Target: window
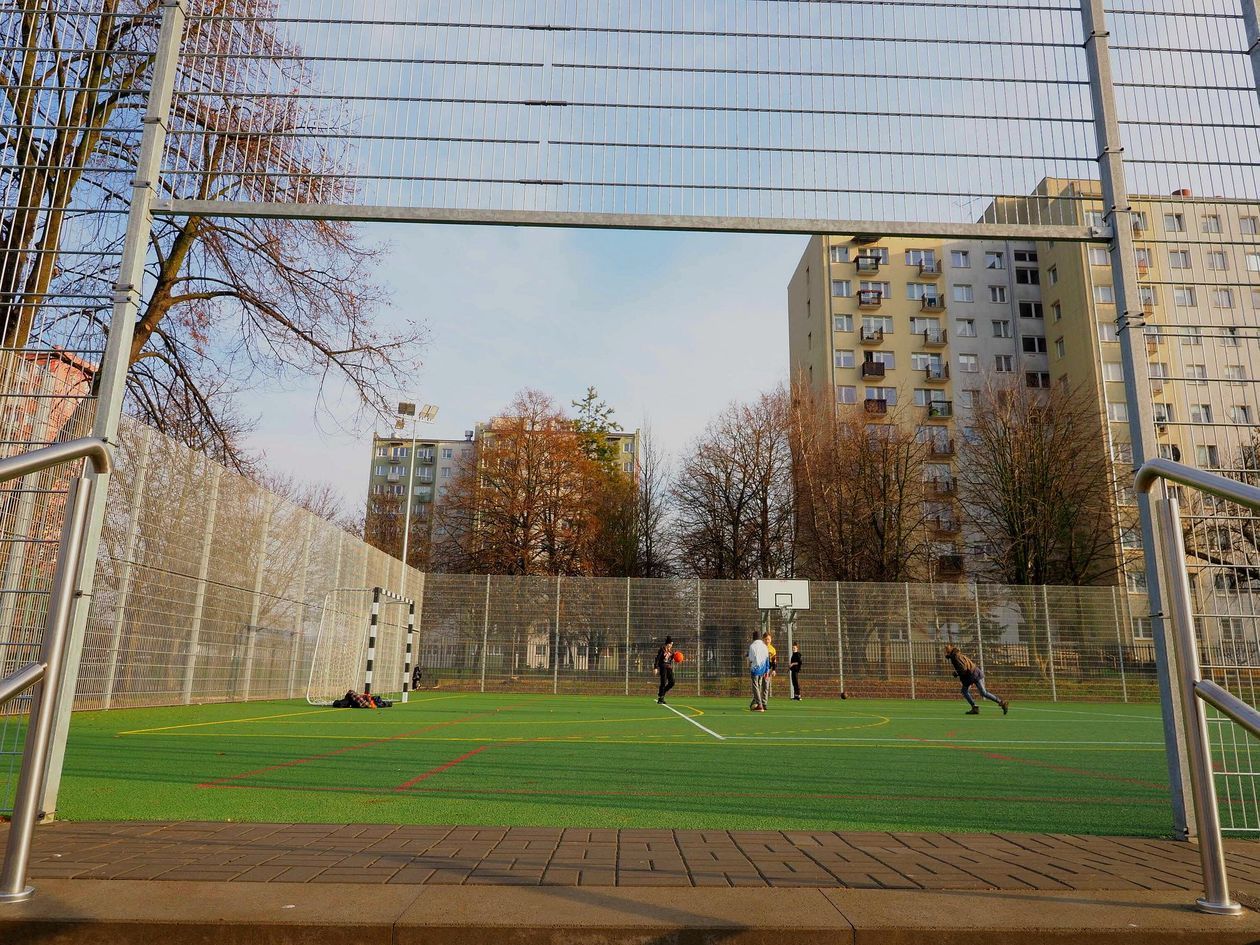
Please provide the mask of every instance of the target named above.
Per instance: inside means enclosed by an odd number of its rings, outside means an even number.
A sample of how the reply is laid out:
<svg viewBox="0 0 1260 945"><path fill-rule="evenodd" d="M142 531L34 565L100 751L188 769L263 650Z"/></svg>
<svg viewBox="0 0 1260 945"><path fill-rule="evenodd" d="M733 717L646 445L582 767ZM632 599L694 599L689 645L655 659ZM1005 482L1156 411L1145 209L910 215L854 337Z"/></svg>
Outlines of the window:
<svg viewBox="0 0 1260 945"><path fill-rule="evenodd" d="M907 299L913 301L920 301L926 296L937 296L935 285L913 282L908 282L906 287L907 289Z"/></svg>
<svg viewBox="0 0 1260 945"><path fill-rule="evenodd" d="M1193 307L1197 305L1197 297L1195 288L1191 286L1177 286L1173 288L1174 298L1174 304L1181 307Z"/></svg>
<svg viewBox="0 0 1260 945"><path fill-rule="evenodd" d="M1236 382L1242 382L1246 380L1247 376L1243 365L1239 364L1226 364L1224 367L1224 375L1225 379Z"/></svg>
<svg viewBox="0 0 1260 945"><path fill-rule="evenodd" d="M1187 326L1184 330L1185 334L1181 337L1181 343L1186 346L1202 346L1203 342L1202 333L1202 328L1197 326Z"/></svg>
<svg viewBox="0 0 1260 945"><path fill-rule="evenodd" d="M409 457L410 451L408 447L393 447L390 451L390 456L395 459L405 459Z"/></svg>
<svg viewBox="0 0 1260 945"><path fill-rule="evenodd" d="M955 322L956 327L955 332L958 337L976 337L975 319L957 319Z"/></svg>
<svg viewBox="0 0 1260 945"><path fill-rule="evenodd" d="M1219 467L1219 460L1218 451L1216 445L1208 444L1196 446L1196 462L1199 467L1205 469L1214 469Z"/></svg>
<svg viewBox="0 0 1260 945"><path fill-rule="evenodd" d="M970 252L963 250L955 250L951 252L951 266L954 268L970 268Z"/></svg>
<svg viewBox="0 0 1260 945"><path fill-rule="evenodd" d="M401 496L405 494L405 487L400 484L395 485L389 485L387 488L387 494L393 496Z"/></svg>
<svg viewBox="0 0 1260 945"><path fill-rule="evenodd" d="M1121 423L1128 421L1128 408L1126 403L1108 403L1107 407L1109 421Z"/></svg>
<svg viewBox="0 0 1260 945"><path fill-rule="evenodd" d="M1226 327L1222 329L1221 346L1236 347L1240 345L1239 330L1235 327Z"/></svg>
<svg viewBox="0 0 1260 945"><path fill-rule="evenodd" d="M1014 370L1014 359L1013 355L995 355L995 370L999 373L1012 373Z"/></svg>
<svg viewBox="0 0 1260 945"><path fill-rule="evenodd" d="M1228 269L1228 263L1227 254L1222 251L1209 251L1206 255L1206 262L1208 270L1219 271L1223 271Z"/></svg>
<svg viewBox="0 0 1260 945"><path fill-rule="evenodd" d="M1053 321L1057 323L1062 319L1063 315L1061 303L1052 303L1052 309Z"/></svg>
<svg viewBox="0 0 1260 945"><path fill-rule="evenodd" d="M833 331L851 332L853 329L853 316L846 314L842 315L837 315L833 316Z"/></svg>
<svg viewBox="0 0 1260 945"><path fill-rule="evenodd" d="M1166 213L1164 216L1164 227L1167 232L1185 232L1185 222L1183 213Z"/></svg>
<svg viewBox="0 0 1260 945"><path fill-rule="evenodd" d="M897 401L897 391L894 387L865 387L865 399L882 401L891 406L895 405Z"/></svg>
<svg viewBox="0 0 1260 945"><path fill-rule="evenodd" d="M968 284L960 284L952 286L952 293L953 301L960 302L970 303L974 301L974 295L973 286Z"/></svg>
<svg viewBox="0 0 1260 945"><path fill-rule="evenodd" d="M912 317L910 321L910 329L912 334L919 335L927 332L938 333L940 330L940 320L937 318L925 317Z"/></svg>
<svg viewBox="0 0 1260 945"><path fill-rule="evenodd" d="M979 363L978 356L974 354L959 354L959 366L961 371L965 373L978 373L979 369Z"/></svg>
<svg viewBox="0 0 1260 945"><path fill-rule="evenodd" d="M1149 220L1146 212L1142 211L1132 211L1131 216L1132 226L1134 231L1142 231L1149 228Z"/></svg>
<svg viewBox="0 0 1260 945"><path fill-rule="evenodd" d="M836 387L837 402L841 404L856 404L856 386L842 385Z"/></svg>
<svg viewBox="0 0 1260 945"><path fill-rule="evenodd" d="M970 408L975 405L978 395L978 391L973 389L965 389L958 391L957 395L962 406Z"/></svg>
<svg viewBox="0 0 1260 945"><path fill-rule="evenodd" d="M628 453L634 453L634 444L632 440L627 440L623 442L623 452Z"/></svg>
<svg viewBox="0 0 1260 945"><path fill-rule="evenodd" d="M1190 404L1190 421L1193 423L1212 423L1212 410L1210 404Z"/></svg>
<svg viewBox="0 0 1260 945"><path fill-rule="evenodd" d="M1169 423L1173 422L1174 414L1172 405L1168 403L1156 402L1152 404L1152 416L1155 423Z"/></svg>
<svg viewBox="0 0 1260 945"><path fill-rule="evenodd" d="M1134 617L1132 624L1133 639L1138 640L1149 640L1153 639L1153 635L1152 622L1150 617Z"/></svg>
<svg viewBox="0 0 1260 945"><path fill-rule="evenodd" d="M1038 253L1034 250L1015 250L1013 254L1014 261L1018 263L1034 263L1038 262Z"/></svg>
<svg viewBox="0 0 1260 945"><path fill-rule="evenodd" d="M453 448L447 448L442 448L441 455L443 459L453 459Z"/></svg>
<svg viewBox="0 0 1260 945"><path fill-rule="evenodd" d="M992 326L993 337L1000 338L1011 338L1013 335L1010 320L994 320L991 322Z"/></svg>
<svg viewBox="0 0 1260 945"><path fill-rule="evenodd" d="M833 263L848 263L850 258L849 246L833 245L830 248L830 261Z"/></svg>
<svg viewBox="0 0 1260 945"><path fill-rule="evenodd" d="M1026 382L1026 386L1030 388L1036 388L1049 389L1051 385L1051 380L1049 372L1026 372L1025 376Z"/></svg>
<svg viewBox="0 0 1260 945"><path fill-rule="evenodd" d="M914 371L922 371L930 369L940 369L943 365L943 361L941 355L921 352L916 352L911 355L911 366Z"/></svg>
<svg viewBox="0 0 1260 945"><path fill-rule="evenodd" d="M1232 423L1248 425L1252 424L1252 414L1249 405L1233 405L1230 411L1230 419Z"/></svg>
<svg viewBox="0 0 1260 945"><path fill-rule="evenodd" d="M1119 362L1103 362L1103 372L1104 380L1110 382L1123 382L1124 378L1123 371L1123 365Z"/></svg>
<svg viewBox="0 0 1260 945"><path fill-rule="evenodd" d="M851 280L832 280L832 295L835 297L850 297L852 294Z"/></svg>
<svg viewBox="0 0 1260 945"><path fill-rule="evenodd" d="M1158 302L1158 292L1156 286L1144 285L1139 285L1138 289L1140 303L1145 306L1155 306Z"/></svg>
<svg viewBox="0 0 1260 945"><path fill-rule="evenodd" d="M862 320L862 325L864 332L870 334L881 331L886 335L893 333L894 322L892 316L864 316Z"/></svg>
<svg viewBox="0 0 1260 945"><path fill-rule="evenodd" d="M1173 269L1190 269L1190 254L1188 250L1175 250L1169 252L1170 267Z"/></svg>
<svg viewBox="0 0 1260 945"><path fill-rule="evenodd" d="M1132 452L1132 447L1130 443L1114 443L1112 446L1112 454L1113 460L1117 463L1123 464L1132 463L1133 459Z"/></svg>
<svg viewBox="0 0 1260 945"><path fill-rule="evenodd" d="M1055 342L1056 357L1059 359L1065 358L1066 351L1064 338L1060 337Z"/></svg>
<svg viewBox="0 0 1260 945"><path fill-rule="evenodd" d="M1088 258L1091 266L1110 266L1110 255L1108 250L1104 247L1091 247L1088 251Z"/></svg>
<svg viewBox="0 0 1260 945"><path fill-rule="evenodd" d="M380 476L387 475L388 471L388 467L385 465L377 465L375 468L375 475Z"/></svg>
<svg viewBox="0 0 1260 945"><path fill-rule="evenodd" d="M1136 593L1145 593L1147 590L1147 580L1144 571L1128 571L1125 573L1126 585L1129 591Z"/></svg>
<svg viewBox="0 0 1260 945"><path fill-rule="evenodd" d="M1021 338L1022 346L1022 350L1026 353L1038 353L1043 354L1047 352L1047 344L1045 336L1025 336Z"/></svg>
<svg viewBox="0 0 1260 945"><path fill-rule="evenodd" d="M933 403L942 403L946 402L946 396L944 390L924 389L915 389L914 394L914 402L916 406L927 406Z"/></svg>
<svg viewBox="0 0 1260 945"><path fill-rule="evenodd" d="M876 281L862 280L859 287L862 292L873 292L878 293L881 299L889 298L891 294L890 291L890 283L883 281Z"/></svg>
<svg viewBox="0 0 1260 945"><path fill-rule="evenodd" d="M1004 252L985 252L985 269L1001 270L1006 268Z"/></svg>
<svg viewBox="0 0 1260 945"><path fill-rule="evenodd" d="M1230 309L1234 308L1234 298L1232 289L1228 288L1217 288L1212 290L1212 301L1213 307L1219 308Z"/></svg>
<svg viewBox="0 0 1260 945"><path fill-rule="evenodd" d="M1149 377L1153 380L1165 379L1169 377L1169 365L1165 362L1148 362L1148 369ZM1117 362L1116 367L1122 367ZM1118 379L1122 380L1122 376Z"/></svg>
<svg viewBox="0 0 1260 945"><path fill-rule="evenodd" d="M1220 632L1222 641L1229 643L1240 643L1244 641L1244 629L1245 623L1243 617L1232 616L1220 617Z"/></svg>
<svg viewBox="0 0 1260 945"><path fill-rule="evenodd" d="M452 471L451 467L443 467L440 474L442 479L448 479L451 477Z"/></svg>
<svg viewBox="0 0 1260 945"><path fill-rule="evenodd" d="M1015 272L1016 280L1016 284L1023 285L1040 285L1040 273L1038 268L1017 266Z"/></svg>
<svg viewBox="0 0 1260 945"><path fill-rule="evenodd" d="M1115 324L1111 322L1102 322L1098 324L1098 336L1100 341L1109 343L1118 341L1118 336Z"/></svg>
<svg viewBox="0 0 1260 945"><path fill-rule="evenodd" d="M1042 303L1031 301L1020 301L1018 304L1018 311L1021 318L1043 318L1043 312Z"/></svg>
<svg viewBox="0 0 1260 945"><path fill-rule="evenodd" d="M1006 286L989 286L990 301L996 303L1007 303L1007 290Z"/></svg>
<svg viewBox="0 0 1260 945"><path fill-rule="evenodd" d="M1099 304L1114 304L1115 300L1113 285L1096 285L1093 290L1093 297L1095 302Z"/></svg>
<svg viewBox="0 0 1260 945"><path fill-rule="evenodd" d="M1140 271L1145 271L1150 268L1152 261L1151 250L1147 248L1135 248L1134 253L1135 262Z"/></svg>
<svg viewBox="0 0 1260 945"><path fill-rule="evenodd" d="M1203 217L1202 224L1202 232L1207 233L1218 234L1222 232L1221 217L1217 214L1208 214Z"/></svg>
<svg viewBox="0 0 1260 945"><path fill-rule="evenodd" d="M1104 213L1100 211L1086 211L1084 214L1085 224L1089 227L1100 227L1104 225L1105 219Z"/></svg>
<svg viewBox="0 0 1260 945"><path fill-rule="evenodd" d="M1049 285L1055 285L1058 283L1059 279L1057 267L1051 267L1048 271Z"/></svg>
<svg viewBox="0 0 1260 945"><path fill-rule="evenodd" d="M1258 218L1254 216L1242 216L1239 221L1239 225L1240 233L1244 235L1257 235L1260 231L1258 228Z"/></svg>
<svg viewBox="0 0 1260 945"><path fill-rule="evenodd" d="M926 266L931 267L935 266L936 258L935 250L927 249L907 249L905 252L905 263L909 266Z"/></svg>
<svg viewBox="0 0 1260 945"><path fill-rule="evenodd" d="M376 457L381 458L388 456L389 452L389 448L385 446L379 446L376 448L375 455Z"/></svg>
<svg viewBox="0 0 1260 945"><path fill-rule="evenodd" d="M886 370L891 370L895 368L895 353L890 351L876 351L872 352L868 352L865 361L884 365Z"/></svg>

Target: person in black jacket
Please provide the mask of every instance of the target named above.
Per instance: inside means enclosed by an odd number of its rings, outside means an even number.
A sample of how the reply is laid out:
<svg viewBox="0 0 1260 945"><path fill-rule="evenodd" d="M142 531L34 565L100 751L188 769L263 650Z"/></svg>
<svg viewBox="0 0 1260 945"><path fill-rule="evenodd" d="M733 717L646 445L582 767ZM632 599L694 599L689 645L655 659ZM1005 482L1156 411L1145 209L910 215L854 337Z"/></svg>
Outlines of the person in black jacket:
<svg viewBox="0 0 1260 945"><path fill-rule="evenodd" d="M799 676L802 664L802 659L799 647L799 644L793 643L791 656L789 665L792 689L792 699L795 701L801 701L801 691L799 681Z"/></svg>
<svg viewBox="0 0 1260 945"><path fill-rule="evenodd" d="M1004 715L1009 712L1009 702L991 693L984 686L984 669L966 656L953 644L948 643L944 651L945 659L951 664L953 673L960 681L962 688L962 694L970 706L967 715L979 715L980 709L969 691L973 685L983 698L995 702L1000 706Z"/></svg>
<svg viewBox="0 0 1260 945"><path fill-rule="evenodd" d="M654 660L654 673L659 676L657 704L666 704L665 696L675 685L673 666L673 638L667 635Z"/></svg>

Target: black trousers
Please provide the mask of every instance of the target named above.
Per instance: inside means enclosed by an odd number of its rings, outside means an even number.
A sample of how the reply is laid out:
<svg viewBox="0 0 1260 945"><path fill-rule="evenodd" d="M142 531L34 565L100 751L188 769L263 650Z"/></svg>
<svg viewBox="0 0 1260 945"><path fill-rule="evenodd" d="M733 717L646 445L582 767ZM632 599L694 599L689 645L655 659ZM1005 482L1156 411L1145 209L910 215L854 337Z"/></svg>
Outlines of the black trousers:
<svg viewBox="0 0 1260 945"><path fill-rule="evenodd" d="M799 697L801 693L799 681L799 669L791 669L790 673L791 677L792 692L794 697Z"/></svg>
<svg viewBox="0 0 1260 945"><path fill-rule="evenodd" d="M658 699L663 699L666 693L675 686L675 681L673 669L669 666L663 666L660 671L659 678Z"/></svg>

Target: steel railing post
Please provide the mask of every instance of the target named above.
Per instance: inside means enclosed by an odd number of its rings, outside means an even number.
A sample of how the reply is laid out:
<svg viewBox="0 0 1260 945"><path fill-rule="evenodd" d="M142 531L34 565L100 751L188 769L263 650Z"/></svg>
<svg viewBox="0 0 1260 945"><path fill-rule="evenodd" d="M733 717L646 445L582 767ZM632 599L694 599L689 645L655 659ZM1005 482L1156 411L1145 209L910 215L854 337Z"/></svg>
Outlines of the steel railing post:
<svg viewBox="0 0 1260 945"><path fill-rule="evenodd" d="M483 631L481 661L480 691L484 694L486 687L486 676L488 656L488 635L490 612L491 576L487 573L484 599L483 616Z"/></svg>
<svg viewBox="0 0 1260 945"><path fill-rule="evenodd" d="M34 827L41 817L41 797L61 686L74 686L74 679L65 673L68 631L76 592L77 574L83 563L84 539L93 483L81 475L72 480L66 496L66 508L60 543L60 552L52 582L40 658L46 669L37 696L33 700L3 865L0 869L0 902L14 902L29 898L34 890L26 882Z"/></svg>
<svg viewBox="0 0 1260 945"><path fill-rule="evenodd" d="M627 577L626 582L625 613L625 643L623 653L623 663L625 695L630 695L629 669L630 657L630 625L631 603L631 578Z"/></svg>
<svg viewBox="0 0 1260 945"><path fill-rule="evenodd" d="M191 704L195 679L196 664L209 581L209 572L218 506L219 492L224 468L215 464L211 474L212 481L207 502L206 518L202 538L203 542L194 591L194 598L190 624L187 656L184 670L181 701L186 705Z"/></svg>
<svg viewBox="0 0 1260 945"><path fill-rule="evenodd" d="M1243 908L1230 898L1209 744L1206 713L1194 693L1200 672L1181 522L1177 500L1167 496L1154 502L1159 524L1159 537L1165 544L1164 562L1166 599L1179 678L1179 694L1205 892L1205 896L1197 900L1198 909L1209 914L1239 915Z"/></svg>
<svg viewBox="0 0 1260 945"><path fill-rule="evenodd" d="M1116 632L1118 663L1121 680L1123 703L1128 703L1128 695L1123 641L1121 631L1121 621L1119 605L1119 586L1112 586L1112 594L1113 612Z"/></svg>
<svg viewBox="0 0 1260 945"><path fill-rule="evenodd" d="M841 693L845 692L843 647L842 638L842 613L841 606L840 583L835 582L835 600L837 624L837 649L839 684Z"/></svg>
<svg viewBox="0 0 1260 945"><path fill-rule="evenodd" d="M558 693L558 673L560 657L560 630L561 586L561 576L557 574L555 589L555 612L554 616L555 638L555 646L553 658L553 694Z"/></svg>
<svg viewBox="0 0 1260 945"><path fill-rule="evenodd" d="M1051 625L1046 585L1041 586L1043 615L1047 644L1047 650L1050 682L1051 686L1052 701L1057 703L1057 687L1055 661L1055 653Z"/></svg>

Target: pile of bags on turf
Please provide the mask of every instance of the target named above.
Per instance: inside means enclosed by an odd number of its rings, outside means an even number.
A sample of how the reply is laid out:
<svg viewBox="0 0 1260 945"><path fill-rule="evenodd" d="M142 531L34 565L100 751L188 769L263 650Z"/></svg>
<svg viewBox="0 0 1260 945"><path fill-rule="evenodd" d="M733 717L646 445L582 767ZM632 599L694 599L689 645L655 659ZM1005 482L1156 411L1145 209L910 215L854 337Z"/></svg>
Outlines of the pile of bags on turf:
<svg viewBox="0 0 1260 945"><path fill-rule="evenodd" d="M332 706L336 708L384 708L391 707L393 703L378 696L365 694L352 690L348 690L344 697L333 701Z"/></svg>

